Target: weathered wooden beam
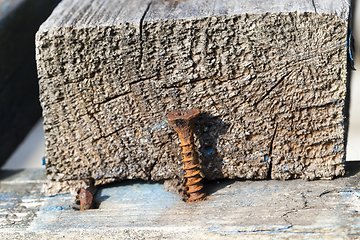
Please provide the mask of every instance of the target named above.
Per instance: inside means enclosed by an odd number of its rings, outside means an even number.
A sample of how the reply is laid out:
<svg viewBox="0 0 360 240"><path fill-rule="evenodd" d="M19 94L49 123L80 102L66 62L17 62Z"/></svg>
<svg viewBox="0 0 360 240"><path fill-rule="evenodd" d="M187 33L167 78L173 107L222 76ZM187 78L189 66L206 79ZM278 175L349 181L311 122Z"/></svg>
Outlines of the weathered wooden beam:
<svg viewBox="0 0 360 240"><path fill-rule="evenodd" d="M196 139L204 175L207 179L230 178L245 178L250 179L329 178L344 175L345 148L347 124L347 48L350 1L251 1L189 0L172 3L167 1L135 0L112 1L108 0L63 0L36 35L38 73L40 78L40 98L43 109L46 144L46 164L48 177L53 180L67 180L93 178L99 184L116 180L137 178L154 180L181 177L182 173L177 136L165 119L166 113L178 109L199 108L202 114L196 123Z"/></svg>
<svg viewBox="0 0 360 240"><path fill-rule="evenodd" d="M53 9L60 0L0 0L0 143L0 167L3 165L33 126L41 117L41 109L38 98L38 82L36 70L34 43L34 36L40 25L50 14Z"/></svg>
<svg viewBox="0 0 360 240"><path fill-rule="evenodd" d="M65 194L52 197L40 196L41 183L46 181L45 171L27 170L3 177L4 172L0 172L0 239L52 239L56 238L67 239L181 239L356 239L360 237L359 225L360 200L359 196L360 166L359 162L349 162L347 176L332 181L320 180L315 183L301 180L283 181L276 180L262 181L245 181L223 180L207 182L206 187L209 197L204 201L193 204L186 203L177 195L165 191L160 183L151 184L138 181L127 181L100 188L94 199L100 204L98 209L83 211L75 211L71 206L76 196Z"/></svg>

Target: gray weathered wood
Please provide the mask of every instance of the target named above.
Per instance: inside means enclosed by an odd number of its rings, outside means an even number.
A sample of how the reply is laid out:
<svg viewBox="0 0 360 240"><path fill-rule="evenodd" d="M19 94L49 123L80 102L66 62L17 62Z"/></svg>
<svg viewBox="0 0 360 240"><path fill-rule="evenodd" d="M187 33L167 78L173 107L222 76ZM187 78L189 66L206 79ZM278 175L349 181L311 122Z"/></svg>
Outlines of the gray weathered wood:
<svg viewBox="0 0 360 240"><path fill-rule="evenodd" d="M125 0L120 1L100 0L64 0L40 28L36 37L38 73L40 77L40 98L43 109L46 144L46 165L49 179L64 180L93 178L99 184L127 178L138 178L156 180L182 176L177 136L163 117L170 111L195 107L203 111L196 124L196 140L205 177L209 179L227 178L284 179L303 177L307 179L330 178L344 174L345 140L347 125L346 111L347 77L347 31L350 5L348 1L226 1L190 0L171 3L167 1Z"/></svg>
<svg viewBox="0 0 360 240"><path fill-rule="evenodd" d="M285 181L274 180L264 181L241 181L225 180L206 182L205 186L209 196L205 201L197 203L184 203L180 196L165 191L161 184L149 184L141 182L129 181L100 188L95 198L100 204L99 209L80 212L70 208L76 196L65 194L52 197L44 197L39 194L41 184L46 179L44 170L28 170L10 174L6 177L0 171L0 239L7 239L103 239L330 239L359 239L360 235L359 227L360 197L359 185L360 177L360 162L349 162L347 176L330 181L324 180L313 182L299 180Z"/></svg>

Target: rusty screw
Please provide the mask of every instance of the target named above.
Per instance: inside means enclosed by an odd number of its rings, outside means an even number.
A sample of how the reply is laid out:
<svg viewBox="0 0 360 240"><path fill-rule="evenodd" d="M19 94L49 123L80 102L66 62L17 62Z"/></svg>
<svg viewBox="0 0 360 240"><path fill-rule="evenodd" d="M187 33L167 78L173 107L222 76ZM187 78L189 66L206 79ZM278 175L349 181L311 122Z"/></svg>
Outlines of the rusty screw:
<svg viewBox="0 0 360 240"><path fill-rule="evenodd" d="M184 169L186 172L186 176L185 174L186 181L185 185L187 193L189 196L187 200L189 202L199 201L205 197L205 193L202 193L203 184L201 182L202 178L200 175L200 165L198 160L198 156L194 142L194 136L193 138L194 128L194 123L197 116L199 115L200 111L199 109L189 109L191 110L179 111L175 111L167 114L166 119L175 130L177 132L181 142L182 151L181 153L184 157L182 161L185 163Z"/></svg>
<svg viewBox="0 0 360 240"><path fill-rule="evenodd" d="M80 201L80 210L84 210L91 209L93 204L93 196L91 192L87 190L83 189L79 189L78 192L78 197Z"/></svg>

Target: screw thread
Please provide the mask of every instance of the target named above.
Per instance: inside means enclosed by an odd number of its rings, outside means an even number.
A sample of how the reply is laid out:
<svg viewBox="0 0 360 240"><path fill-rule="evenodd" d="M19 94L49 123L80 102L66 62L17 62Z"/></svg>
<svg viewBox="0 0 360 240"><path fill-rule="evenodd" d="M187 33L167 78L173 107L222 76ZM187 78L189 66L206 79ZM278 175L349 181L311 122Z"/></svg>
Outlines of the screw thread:
<svg viewBox="0 0 360 240"><path fill-rule="evenodd" d="M193 138L190 138L190 141L186 142L181 142L182 151L181 153L184 157L182 161L185 165L183 169L185 170L186 174L184 177L186 178L185 186L189 197L187 201L191 202L200 200L205 197L205 193L202 192L203 185L201 181L202 179L200 174L201 170L200 164L198 162L198 156L195 145L194 146Z"/></svg>

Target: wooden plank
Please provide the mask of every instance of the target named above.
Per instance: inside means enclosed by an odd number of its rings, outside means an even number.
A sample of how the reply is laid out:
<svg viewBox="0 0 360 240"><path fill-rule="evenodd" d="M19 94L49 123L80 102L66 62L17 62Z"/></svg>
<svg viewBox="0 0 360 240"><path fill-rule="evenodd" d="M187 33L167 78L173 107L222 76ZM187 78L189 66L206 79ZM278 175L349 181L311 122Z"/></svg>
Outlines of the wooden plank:
<svg viewBox="0 0 360 240"><path fill-rule="evenodd" d="M164 4L160 1L154 1L151 6L144 20L149 21L197 18L222 15L254 14L278 13L281 12L304 12L333 13L343 18L347 18L351 2L338 0L334 1L326 0L321 0L317 1L307 0L299 1L295 2L290 0L277 1L273 0L268 1L264 0L253 1L255 2L232 0L227 1L213 0L200 0L198 1L183 1L178 4L179 7Z"/></svg>
<svg viewBox="0 0 360 240"><path fill-rule="evenodd" d="M44 200L40 194L40 190L43 184L46 183L46 178L44 170L34 169L29 170L9 171L0 171L0 233L1 239L22 239L16 237L19 233L24 231L28 227L35 217L37 212L42 205ZM8 233L11 236L7 237Z"/></svg>
<svg viewBox="0 0 360 240"><path fill-rule="evenodd" d="M1 225L0 234L1 239L43 239L54 238L71 239L75 238L98 239L192 239L278 239L358 239L360 234L359 228L360 194L359 188L360 162L349 162L348 171L345 177L330 181L324 180L313 182L299 180L285 181L274 180L262 181L246 181L224 180L206 182L205 187L209 196L205 201L196 203L184 203L180 196L166 191L161 184L130 180L100 188L95 198L100 204L99 209L84 211L77 211L68 206L74 202L75 196L65 194L52 197L39 196L41 181L45 180L44 170L19 172L0 181L0 221ZM19 224L30 212L32 216ZM13 190L9 191L8 185L12 186ZM8 198L10 193L14 197ZM11 224L10 219L16 222ZM15 218L12 214L20 216Z"/></svg>
<svg viewBox="0 0 360 240"><path fill-rule="evenodd" d="M42 102L46 140L46 165L49 178L59 181L94 178L98 184L124 179L135 178L156 180L182 177L177 135L163 117L170 111L197 107L203 112L196 124L196 141L202 162L203 173L207 179L232 178L278 179L303 178L307 179L330 178L344 174L347 98L347 46L349 1L304 1L297 3L289 1L200 1L190 0L173 3L166 1L154 1L64 0L40 29L36 38L38 71L40 78L40 98Z"/></svg>

